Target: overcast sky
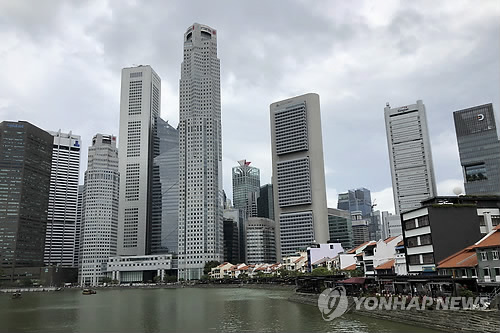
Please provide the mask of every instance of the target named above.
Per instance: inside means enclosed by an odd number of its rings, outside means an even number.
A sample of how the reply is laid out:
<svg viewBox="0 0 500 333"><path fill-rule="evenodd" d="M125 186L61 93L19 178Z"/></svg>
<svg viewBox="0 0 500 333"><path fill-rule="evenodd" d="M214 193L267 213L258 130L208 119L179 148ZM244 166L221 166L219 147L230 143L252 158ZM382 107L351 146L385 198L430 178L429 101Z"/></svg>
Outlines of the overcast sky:
<svg viewBox="0 0 500 333"><path fill-rule="evenodd" d="M177 127L178 117L180 65L182 60L183 33L194 22L210 25L218 32L218 53L221 65L224 188L231 198L231 167L244 158L261 169L261 184L271 182L269 106L272 102L308 92L319 93L321 102L324 155L329 207L336 207L337 193L361 186L370 189L379 209L394 211L383 111L386 101L394 107L414 103L421 98L426 106L439 195L451 194L454 187L463 186L452 114L454 110L492 102L498 119L500 103L500 0L464 1L215 1L44 1L0 0L0 59L2 67L0 85L0 120L26 120L46 130L72 131L83 138L82 175L86 167L87 148L96 132L118 135L120 80L121 68L141 64L150 64L162 79L162 117Z"/></svg>

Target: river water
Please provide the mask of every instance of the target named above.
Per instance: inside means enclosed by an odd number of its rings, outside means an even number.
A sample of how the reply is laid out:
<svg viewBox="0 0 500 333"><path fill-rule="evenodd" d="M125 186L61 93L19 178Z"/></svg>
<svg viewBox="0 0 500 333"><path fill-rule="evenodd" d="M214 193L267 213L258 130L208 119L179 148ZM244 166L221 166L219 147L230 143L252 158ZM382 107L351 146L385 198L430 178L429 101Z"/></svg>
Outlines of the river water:
<svg viewBox="0 0 500 333"><path fill-rule="evenodd" d="M183 288L179 289L120 289L98 290L97 295L82 295L80 290L66 290L62 292L24 293L22 299L11 299L10 294L0 294L0 332L28 331L33 332L175 332L179 331L190 332L243 332L247 331L276 332L309 332L313 331L324 332L428 332L430 330L407 325L348 314L331 322L324 321L317 307L290 302L286 300L292 291L237 288Z"/></svg>

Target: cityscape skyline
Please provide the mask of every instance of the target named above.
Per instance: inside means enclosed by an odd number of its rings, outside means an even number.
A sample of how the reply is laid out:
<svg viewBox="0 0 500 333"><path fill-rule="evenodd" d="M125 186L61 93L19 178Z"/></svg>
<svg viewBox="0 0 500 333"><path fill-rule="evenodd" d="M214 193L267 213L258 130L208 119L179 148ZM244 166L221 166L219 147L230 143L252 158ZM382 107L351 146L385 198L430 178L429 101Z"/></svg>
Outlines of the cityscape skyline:
<svg viewBox="0 0 500 333"><path fill-rule="evenodd" d="M91 18L99 19L101 28L84 31L92 22L70 4L42 10L35 5L28 9L11 5L2 11L12 25L6 31L6 47L14 49L0 56L10 74L10 68L16 68L19 57L29 68L38 65L29 80L22 75L9 75L14 80L0 83L0 117L5 120L26 120L44 129L70 131L82 135L82 145L87 148L93 135L98 132L118 134L120 69L136 61L153 66L163 80L162 117L176 127L178 120L178 66L182 57L178 36L192 20L216 25L221 39L232 43L222 43L219 49L220 58L225 60L221 71L224 187L228 197L232 197L230 169L242 154L261 169L261 184L270 183L271 157L267 111L269 103L292 95L314 91L322 97L322 114L325 166L329 207L333 207L339 193L351 188L368 187L380 210L394 211L382 109L386 102L396 105L405 105L421 98L426 104L439 195L450 194L453 188L463 183L453 122L453 111L491 102L498 116L499 80L493 73L499 73L499 46L496 42L498 7L491 1L478 8L464 4L453 10L441 3L434 13L427 13L423 5L414 4L403 7L385 4L372 9L366 4L361 5L357 14L348 19L336 14L326 5L322 14L314 5L304 12L303 29L294 37L285 34L289 26L288 20L276 20L274 29L250 16L241 28L241 33L251 42L241 43L229 37L238 20L220 16L214 8L205 13L182 11L168 26L154 18L146 24L148 29L169 28L161 43L146 52L112 42L131 31L122 27L120 20L110 22L105 11L118 11L123 14L138 9L128 4L119 9L94 5L80 8ZM39 13L38 21L54 20L48 27L46 50L33 39L37 34L24 19L34 12ZM395 48L395 52L384 59L364 62L369 50L379 54L388 47ZM75 47L72 57L53 43L59 38L62 45L72 46L72 39L82 44ZM74 17L74 31L65 33L54 28ZM403 11L416 19L411 28L397 15ZM304 10L301 5L291 4L287 11L293 17ZM355 27L357 20L367 16L371 9L372 14L365 23L366 30ZM51 85L48 74L64 81L65 87ZM334 143L347 134L352 142L349 147ZM272 15L278 12L277 4L260 5ZM337 12L351 13L355 9L336 3ZM436 31L427 28L415 33L416 24L434 25ZM90 65L97 66L88 72L99 73L99 82L85 73ZM242 12L253 7L231 4L230 9ZM296 53L289 50L298 41L306 46ZM86 164L86 151L82 151L81 166ZM332 14L336 19L337 25L327 22ZM319 35L316 28L325 24L325 30ZM355 140L362 133L370 140ZM71 72L71 80L59 71ZM62 92L65 98L49 98ZM84 167L80 167L80 180L82 184ZM140 42L139 32L131 37ZM70 105L75 107L73 112L66 112ZM332 32L339 38L330 41ZM479 34L483 36L480 41L473 37ZM242 59L249 64L238 66ZM370 169L366 168L366 160L370 160ZM467 9L467 20L461 13ZM315 44L327 43L318 49ZM49 14L52 9L55 13L54 19ZM21 32L13 35L11 28ZM274 63L279 58L281 65Z"/></svg>

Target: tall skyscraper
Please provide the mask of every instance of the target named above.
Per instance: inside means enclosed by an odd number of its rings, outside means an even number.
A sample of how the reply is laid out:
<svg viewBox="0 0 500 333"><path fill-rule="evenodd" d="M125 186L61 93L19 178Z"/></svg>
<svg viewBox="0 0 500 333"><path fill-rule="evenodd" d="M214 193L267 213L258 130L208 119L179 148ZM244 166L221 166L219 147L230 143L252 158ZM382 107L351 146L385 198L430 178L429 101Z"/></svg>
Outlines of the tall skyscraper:
<svg viewBox="0 0 500 333"><path fill-rule="evenodd" d="M158 195L159 188L152 185L159 175L159 171L153 167L154 158L159 155L159 141L157 137L157 119L160 115L161 95L161 80L150 65L122 69L120 109L119 151L120 193L119 198L118 255L143 255L151 253L151 242L153 223L153 195Z"/></svg>
<svg viewBox="0 0 500 333"><path fill-rule="evenodd" d="M152 253L178 253L178 225L179 191L179 137L178 130L162 119L158 116L158 134L160 154L154 158L154 163L159 173L160 192L158 196L154 196L153 211L153 216L159 216L159 223L155 223L153 227L152 240Z"/></svg>
<svg viewBox="0 0 500 333"><path fill-rule="evenodd" d="M276 263L276 247L275 240L276 242L275 229L275 221L266 218L256 217L250 217L245 225L246 245L246 263L249 264Z"/></svg>
<svg viewBox="0 0 500 333"><path fill-rule="evenodd" d="M5 275L13 277L16 268L29 267L43 267L43 258L49 196L50 179L53 139L52 135L25 121L13 122L5 121L0 123L0 267Z"/></svg>
<svg viewBox="0 0 500 333"><path fill-rule="evenodd" d="M82 229L82 221L83 205L83 201L84 185L78 185L77 204L76 224L75 241L75 251L74 256L75 256L74 260L76 264L76 267L81 267L81 254L82 236L83 238Z"/></svg>
<svg viewBox="0 0 500 333"><path fill-rule="evenodd" d="M257 216L257 199L260 193L260 171L257 167L250 166L251 162L245 160L241 160L237 162L239 165L232 168L233 203L234 207L243 211L246 218Z"/></svg>
<svg viewBox="0 0 500 333"><path fill-rule="evenodd" d="M258 217L263 217L268 218L275 221L274 214L274 203L273 188L272 184L267 184L260 187L260 194L258 200Z"/></svg>
<svg viewBox="0 0 500 333"><path fill-rule="evenodd" d="M106 272L105 265L109 257L117 255L118 218L119 192L120 176L118 170L118 150L116 146L116 137L111 135L97 134L92 138L92 145L88 150L88 165L85 175L83 209L82 217L83 225L81 255L81 270L80 274L81 284L96 286L100 278L104 277Z"/></svg>
<svg viewBox="0 0 500 333"><path fill-rule="evenodd" d="M393 108L387 104L384 110L388 147L396 214L420 207L421 201L437 195L428 128L427 123L425 106L421 100L418 100L416 104Z"/></svg>
<svg viewBox="0 0 500 333"><path fill-rule="evenodd" d="M217 32L208 26L195 23L184 33L184 54L181 68L180 91L179 144L179 249L179 277L187 280L201 278L205 263L212 260L219 261L223 260L223 211L222 160L221 111L220 88L220 61L217 57Z"/></svg>
<svg viewBox="0 0 500 333"><path fill-rule="evenodd" d="M492 104L491 103L461 110L454 112L454 119L461 165L463 169L465 192L468 195L483 195L487 194L500 195L500 144L498 131Z"/></svg>
<svg viewBox="0 0 500 333"><path fill-rule="evenodd" d="M362 217L362 211L355 211L351 213L352 236L353 240L353 247L356 247L370 240L369 228L369 224L370 220Z"/></svg>
<svg viewBox="0 0 500 333"><path fill-rule="evenodd" d="M311 245L314 241L318 243L326 243L329 238L323 153L319 95L310 93L270 104L273 176L273 188L276 195L275 200L274 212L277 225L277 259L294 253L300 249L304 249Z"/></svg>
<svg viewBox="0 0 500 333"><path fill-rule="evenodd" d="M340 209L328 208L329 237L330 242L337 243L341 243L342 247L346 250L353 248L353 238L352 229L351 214L349 211Z"/></svg>
<svg viewBox="0 0 500 333"><path fill-rule="evenodd" d="M361 211L364 218L365 217L369 217L371 213L371 207L372 203L370 190L363 188L357 188L359 189L348 190L348 192L339 194L337 208L343 210L351 212L356 211Z"/></svg>
<svg viewBox="0 0 500 333"><path fill-rule="evenodd" d="M46 233L44 260L46 265L74 267L78 267L78 260L75 261L76 241L76 228L79 180L80 160L80 150L81 140L80 136L70 133L62 133L60 129L58 132L50 132L53 136L53 148L51 174L51 182L49 195L48 218Z"/></svg>

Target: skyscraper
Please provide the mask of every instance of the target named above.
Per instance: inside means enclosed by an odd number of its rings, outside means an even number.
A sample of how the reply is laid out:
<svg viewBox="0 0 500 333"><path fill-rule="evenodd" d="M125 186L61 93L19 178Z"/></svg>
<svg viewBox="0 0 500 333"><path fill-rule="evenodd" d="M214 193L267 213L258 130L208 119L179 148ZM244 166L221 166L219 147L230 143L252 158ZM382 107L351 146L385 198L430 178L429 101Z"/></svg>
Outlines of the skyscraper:
<svg viewBox="0 0 500 333"><path fill-rule="evenodd" d="M241 160L237 162L239 165L232 168L233 203L234 207L243 211L246 218L257 216L257 199L260 193L260 171L257 167L250 166L251 162L245 160Z"/></svg>
<svg viewBox="0 0 500 333"><path fill-rule="evenodd" d="M118 255L143 255L151 253L151 242L153 223L153 195L158 193L158 188L153 186L153 181L158 179L159 174L158 170L154 173L153 159L159 154L159 141L157 137L157 119L160 113L161 97L161 80L150 65L122 69L120 108L119 152L120 194L119 198Z"/></svg>
<svg viewBox="0 0 500 333"><path fill-rule="evenodd" d="M274 203L273 188L272 184L267 184L260 187L260 194L258 200L258 217L264 217L269 219L274 220Z"/></svg>
<svg viewBox="0 0 500 333"><path fill-rule="evenodd" d="M84 185L78 185L77 204L76 224L75 241L75 251L74 256L75 256L74 260L76 264L76 267L80 267L81 261L81 254L82 236L83 238L82 229L82 221L83 205L83 201Z"/></svg>
<svg viewBox="0 0 500 333"><path fill-rule="evenodd" d="M319 95L310 93L270 104L273 177L273 188L276 195L275 200L274 212L277 225L277 259L281 261L281 256L286 256L311 245L314 241L318 243L326 243L329 238L323 153L320 108Z"/></svg>
<svg viewBox="0 0 500 333"><path fill-rule="evenodd" d="M356 211L361 211L364 218L365 217L369 217L371 213L371 207L372 203L370 190L363 188L357 188L359 189L348 190L348 192L339 194L337 208L343 210L351 212Z"/></svg>
<svg viewBox="0 0 500 333"><path fill-rule="evenodd" d="M492 104L490 103L453 112L461 165L463 169L465 190L466 195L488 194L500 195L500 142Z"/></svg>
<svg viewBox="0 0 500 333"><path fill-rule="evenodd" d="M53 140L52 135L25 121L13 122L4 121L0 123L0 267L6 275L13 276L16 268L27 267L43 267L43 258L49 196L51 163Z"/></svg>
<svg viewBox="0 0 500 333"><path fill-rule="evenodd" d="M341 243L342 247L346 250L353 248L353 238L352 229L351 214L349 211L340 209L328 208L329 237L330 242L337 243Z"/></svg>
<svg viewBox="0 0 500 333"><path fill-rule="evenodd" d="M416 104L393 108L387 104L384 110L388 147L396 214L420 207L421 201L437 195L430 142L426 116L425 106L421 100L418 100Z"/></svg>
<svg viewBox="0 0 500 333"><path fill-rule="evenodd" d="M75 260L76 242L76 229L80 159L80 150L81 140L80 136L70 133L62 133L60 129L58 132L50 132L53 136L53 148L51 174L51 182L49 195L48 218L45 242L45 249L44 260L46 265L74 267L78 267L78 260Z"/></svg>
<svg viewBox="0 0 500 333"><path fill-rule="evenodd" d="M180 91L179 144L179 248L179 278L188 279L197 279L201 277L205 263L212 260L221 261L223 257L223 221L222 156L220 79L220 61L217 57L217 31L208 26L195 23L184 33L184 54L181 68Z"/></svg>
<svg viewBox="0 0 500 333"><path fill-rule="evenodd" d="M246 245L246 263L249 264L276 263L276 247L275 240L276 242L275 229L275 221L266 218L256 217L250 217L245 225Z"/></svg>
<svg viewBox="0 0 500 333"><path fill-rule="evenodd" d="M159 173L159 195L155 197L153 205L153 214L155 217L159 215L159 223L153 226L152 243L152 253L177 253L178 235L179 185L179 137L178 130L162 119L158 116L158 134L160 154L154 158L154 163Z"/></svg>
<svg viewBox="0 0 500 333"><path fill-rule="evenodd" d="M81 269L80 276L82 285L89 285L96 286L101 278L105 276L105 264L109 257L117 254L118 218L119 190L120 178L118 170L118 150L116 146L116 137L111 135L96 134L88 151L88 165L85 175L83 208L82 219L83 225L81 253Z"/></svg>

